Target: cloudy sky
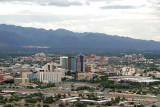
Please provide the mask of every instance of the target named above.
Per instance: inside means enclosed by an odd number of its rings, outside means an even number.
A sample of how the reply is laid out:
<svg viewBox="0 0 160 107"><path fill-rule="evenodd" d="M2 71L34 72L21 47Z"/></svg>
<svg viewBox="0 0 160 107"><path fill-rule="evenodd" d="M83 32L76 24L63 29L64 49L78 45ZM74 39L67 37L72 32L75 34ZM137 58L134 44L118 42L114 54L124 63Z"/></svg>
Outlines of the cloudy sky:
<svg viewBox="0 0 160 107"><path fill-rule="evenodd" d="M50 29L56 30L54 29L62 28L77 32L97 32L109 34L129 37L141 39L151 40L155 40L160 41L160 0L0 0L0 24L11 24L23 26L28 27L32 27Z"/></svg>

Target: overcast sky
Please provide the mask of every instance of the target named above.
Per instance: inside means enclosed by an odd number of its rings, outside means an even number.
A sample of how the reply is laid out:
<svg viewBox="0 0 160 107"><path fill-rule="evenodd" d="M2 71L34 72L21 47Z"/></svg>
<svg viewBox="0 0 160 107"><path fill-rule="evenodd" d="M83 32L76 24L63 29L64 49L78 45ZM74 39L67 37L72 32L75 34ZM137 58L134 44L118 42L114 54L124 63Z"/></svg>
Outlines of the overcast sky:
<svg viewBox="0 0 160 107"><path fill-rule="evenodd" d="M28 27L32 27L50 29L56 30L54 29L62 28L77 32L97 32L109 34L129 37L150 40L155 40L160 41L160 0L0 0L0 24L11 24L23 26Z"/></svg>

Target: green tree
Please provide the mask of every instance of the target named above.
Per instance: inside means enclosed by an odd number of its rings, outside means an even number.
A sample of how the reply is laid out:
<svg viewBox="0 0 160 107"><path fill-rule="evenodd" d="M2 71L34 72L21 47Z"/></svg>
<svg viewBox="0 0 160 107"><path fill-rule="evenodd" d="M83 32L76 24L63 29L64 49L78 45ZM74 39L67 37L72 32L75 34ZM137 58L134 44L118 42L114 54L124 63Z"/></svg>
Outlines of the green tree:
<svg viewBox="0 0 160 107"><path fill-rule="evenodd" d="M79 97L82 97L82 94L79 94Z"/></svg>
<svg viewBox="0 0 160 107"><path fill-rule="evenodd" d="M66 106L62 103L58 105L60 106L58 107L64 107Z"/></svg>
<svg viewBox="0 0 160 107"><path fill-rule="evenodd" d="M107 106L111 106L112 104L112 102L107 102L106 104Z"/></svg>
<svg viewBox="0 0 160 107"><path fill-rule="evenodd" d="M134 105L134 102L130 102L131 105Z"/></svg>
<svg viewBox="0 0 160 107"><path fill-rule="evenodd" d="M122 97L122 101L126 100L124 96Z"/></svg>
<svg viewBox="0 0 160 107"><path fill-rule="evenodd" d="M88 106L84 103L78 102L76 103L76 107L86 107Z"/></svg>
<svg viewBox="0 0 160 107"><path fill-rule="evenodd" d="M27 103L25 103L24 106L29 106L29 104Z"/></svg>
<svg viewBox="0 0 160 107"><path fill-rule="evenodd" d="M9 98L9 102L13 102L15 100L13 98Z"/></svg>
<svg viewBox="0 0 160 107"><path fill-rule="evenodd" d="M118 103L120 102L120 97L119 96L115 98L115 102Z"/></svg>
<svg viewBox="0 0 160 107"><path fill-rule="evenodd" d="M120 104L120 106L124 106L124 104Z"/></svg>
<svg viewBox="0 0 160 107"><path fill-rule="evenodd" d="M74 89L74 83L71 83L71 89Z"/></svg>
<svg viewBox="0 0 160 107"><path fill-rule="evenodd" d="M4 98L1 94L0 96L0 100L2 100Z"/></svg>
<svg viewBox="0 0 160 107"><path fill-rule="evenodd" d="M54 101L52 95L51 97L47 97L44 101L44 103L53 103Z"/></svg>
<svg viewBox="0 0 160 107"><path fill-rule="evenodd" d="M43 107L51 107L47 104L44 104Z"/></svg>
<svg viewBox="0 0 160 107"><path fill-rule="evenodd" d="M14 105L8 104L4 106L2 107L14 107Z"/></svg>
<svg viewBox="0 0 160 107"><path fill-rule="evenodd" d="M90 103L88 104L90 105L94 105L96 104L92 102Z"/></svg>
<svg viewBox="0 0 160 107"><path fill-rule="evenodd" d="M56 100L59 100L61 98L61 94L59 94L55 96Z"/></svg>
<svg viewBox="0 0 160 107"><path fill-rule="evenodd" d="M41 105L39 104L37 104L37 107L41 107Z"/></svg>
<svg viewBox="0 0 160 107"><path fill-rule="evenodd" d="M13 84L14 83L14 79L10 79L10 80L3 81L6 83Z"/></svg>
<svg viewBox="0 0 160 107"><path fill-rule="evenodd" d="M31 98L27 98L24 100L28 103L36 103L37 101L37 99L33 98L35 99Z"/></svg>
<svg viewBox="0 0 160 107"><path fill-rule="evenodd" d="M66 94L65 95L64 93L63 98L66 98Z"/></svg>
<svg viewBox="0 0 160 107"><path fill-rule="evenodd" d="M70 71L69 70L66 74L66 75L71 76L72 72Z"/></svg>

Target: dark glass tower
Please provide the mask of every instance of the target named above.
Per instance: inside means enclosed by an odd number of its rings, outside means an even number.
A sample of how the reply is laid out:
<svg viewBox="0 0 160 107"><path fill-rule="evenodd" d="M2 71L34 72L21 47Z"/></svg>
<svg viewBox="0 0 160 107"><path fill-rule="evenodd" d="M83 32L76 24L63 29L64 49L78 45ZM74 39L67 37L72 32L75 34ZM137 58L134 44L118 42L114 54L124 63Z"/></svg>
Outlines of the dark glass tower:
<svg viewBox="0 0 160 107"><path fill-rule="evenodd" d="M79 54L77 57L76 63L77 61L77 65L76 68L77 66L77 71L80 72L85 72L85 58L83 54Z"/></svg>

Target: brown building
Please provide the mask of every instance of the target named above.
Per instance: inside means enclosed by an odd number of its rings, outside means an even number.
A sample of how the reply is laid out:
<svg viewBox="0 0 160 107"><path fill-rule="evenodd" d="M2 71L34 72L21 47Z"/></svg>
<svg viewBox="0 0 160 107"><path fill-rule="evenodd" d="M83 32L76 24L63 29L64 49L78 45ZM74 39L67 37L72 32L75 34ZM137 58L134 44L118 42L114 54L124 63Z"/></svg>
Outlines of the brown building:
<svg viewBox="0 0 160 107"><path fill-rule="evenodd" d="M96 64L86 63L85 66L85 71L88 72L94 72L94 66L96 66Z"/></svg>
<svg viewBox="0 0 160 107"><path fill-rule="evenodd" d="M0 75L0 81L4 81L3 80L4 75Z"/></svg>
<svg viewBox="0 0 160 107"><path fill-rule="evenodd" d="M68 57L68 70L75 71L76 71L76 57Z"/></svg>
<svg viewBox="0 0 160 107"><path fill-rule="evenodd" d="M68 70L71 70L71 57L68 57Z"/></svg>

